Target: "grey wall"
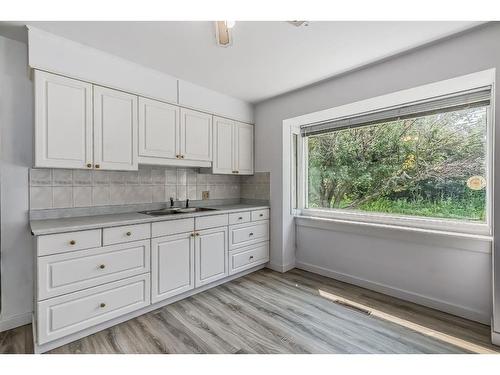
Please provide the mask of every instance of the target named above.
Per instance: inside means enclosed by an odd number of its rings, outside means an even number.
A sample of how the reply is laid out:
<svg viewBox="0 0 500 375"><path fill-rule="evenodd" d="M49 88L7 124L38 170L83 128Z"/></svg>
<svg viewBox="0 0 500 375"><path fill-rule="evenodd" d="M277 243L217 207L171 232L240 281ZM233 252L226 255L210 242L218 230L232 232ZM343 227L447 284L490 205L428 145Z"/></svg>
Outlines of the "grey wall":
<svg viewBox="0 0 500 375"><path fill-rule="evenodd" d="M0 36L0 155L1 217L1 295L0 330L26 323L31 319L32 301L32 271L33 240L28 229L28 170L32 163L33 111L33 89L27 66L27 45Z"/></svg>
<svg viewBox="0 0 500 375"><path fill-rule="evenodd" d="M260 103L256 105L256 170L271 171L271 204L272 208L271 251L271 264L278 267L295 263L295 252L292 235L283 231L282 194L282 143L279 147L277 140L282 139L282 121L296 116L369 98L491 68L500 69L500 49L497 44L500 39L500 23L495 22L411 52L321 83ZM480 309L482 314L489 314L491 303L491 289L480 291L483 300L478 305L468 307ZM490 268L478 265L479 281L474 287L484 285L484 281L491 276ZM311 254L320 250L310 243L300 250ZM450 290L449 297L460 293L453 284L453 280L448 280ZM335 244L335 232L331 232L327 241L331 244ZM418 280L414 280L415 288L412 292L417 293L419 289ZM498 118L500 106L497 99L496 104ZM316 260L308 258L309 262L320 262L319 256ZM349 242L347 241L344 251L349 251ZM369 262L369 254L365 254L364 261ZM355 273L356 269L348 269L343 271ZM369 279L369 275L358 275L358 277L365 277ZM471 304L477 304L477 301L467 301ZM333 253L331 262L336 263ZM395 281L388 281L391 287ZM427 275L422 274L422 279ZM397 252L393 256L398 257Z"/></svg>

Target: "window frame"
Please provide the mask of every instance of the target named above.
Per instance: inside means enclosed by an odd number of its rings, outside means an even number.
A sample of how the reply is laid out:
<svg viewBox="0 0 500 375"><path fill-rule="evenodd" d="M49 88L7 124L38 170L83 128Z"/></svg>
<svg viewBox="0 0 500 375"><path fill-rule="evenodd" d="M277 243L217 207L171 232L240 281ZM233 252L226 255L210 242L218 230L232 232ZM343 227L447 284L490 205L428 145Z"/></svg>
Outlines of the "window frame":
<svg viewBox="0 0 500 375"><path fill-rule="evenodd" d="M291 213L296 216L315 217L354 222L386 225L471 234L478 235L491 235L493 223L494 159L494 141L495 69L488 70L389 94L302 116L288 120L292 137L298 133L297 152L294 156L293 138L290 138L291 146L291 167L293 167L293 159L297 157L297 175L290 171L291 185L297 193L296 200L291 196ZM484 223L471 222L464 220L416 216L337 209L307 208L306 204L308 195L307 170L308 166L307 153L307 137L300 137L300 126L317 122L326 121L342 117L353 116L373 111L377 111L406 104L410 102L424 100L443 95L451 95L462 91L476 89L491 84L491 99L490 104L487 108L486 121L487 131L486 150L486 219Z"/></svg>

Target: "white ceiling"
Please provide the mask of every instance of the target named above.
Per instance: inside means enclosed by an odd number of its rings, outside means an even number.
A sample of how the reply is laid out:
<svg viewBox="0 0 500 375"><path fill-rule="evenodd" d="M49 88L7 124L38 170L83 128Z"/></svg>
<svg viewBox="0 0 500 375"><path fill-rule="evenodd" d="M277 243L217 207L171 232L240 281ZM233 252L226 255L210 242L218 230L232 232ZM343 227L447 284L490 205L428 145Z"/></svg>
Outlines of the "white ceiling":
<svg viewBox="0 0 500 375"><path fill-rule="evenodd" d="M476 26L480 22L376 22L354 21L348 22L332 21L310 22L308 27L296 27L284 21L265 22L247 21L237 21L233 31L234 42L230 48L216 47L214 35L215 31L213 22L185 21L137 22L28 22L39 28L125 58L135 62L217 91L254 103L333 76Z"/></svg>

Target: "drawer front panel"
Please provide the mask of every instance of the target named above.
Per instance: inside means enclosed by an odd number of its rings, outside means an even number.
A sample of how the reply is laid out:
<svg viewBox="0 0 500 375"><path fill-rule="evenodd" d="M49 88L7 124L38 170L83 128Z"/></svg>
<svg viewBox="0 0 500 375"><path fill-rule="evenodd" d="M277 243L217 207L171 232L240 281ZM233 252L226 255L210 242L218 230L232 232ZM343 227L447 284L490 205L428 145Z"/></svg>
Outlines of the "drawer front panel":
<svg viewBox="0 0 500 375"><path fill-rule="evenodd" d="M239 213L235 213L229 214L229 225L240 224L250 222L251 218L251 216L250 212L241 212Z"/></svg>
<svg viewBox="0 0 500 375"><path fill-rule="evenodd" d="M44 257L38 259L38 299L40 300L91 287L147 272L150 270L150 240L140 241L75 252Z"/></svg>
<svg viewBox="0 0 500 375"><path fill-rule="evenodd" d="M126 242L142 240L149 239L151 235L150 230L151 226L148 222L148 224L143 224L124 226L109 228L103 228L103 246Z"/></svg>
<svg viewBox="0 0 500 375"><path fill-rule="evenodd" d="M194 230L194 218L188 218L186 219L182 219L159 222L152 223L152 237L158 237L162 236L175 234L189 232Z"/></svg>
<svg viewBox="0 0 500 375"><path fill-rule="evenodd" d="M94 230L90 230L49 235L37 236L37 246L38 256L43 256L52 254L63 253L77 250L93 248L101 246L101 229Z"/></svg>
<svg viewBox="0 0 500 375"><path fill-rule="evenodd" d="M269 239L269 221L263 221L255 224L244 224L230 227L230 249L246 246L255 243L265 241Z"/></svg>
<svg viewBox="0 0 500 375"><path fill-rule="evenodd" d="M245 248L240 251L236 252L232 252L230 255L230 274L234 274L242 271L249 268L265 263L269 261L269 242L265 242L263 243Z"/></svg>
<svg viewBox="0 0 500 375"><path fill-rule="evenodd" d="M268 220L269 218L269 209L265 209L261 210L256 210L251 212L251 220L253 221Z"/></svg>
<svg viewBox="0 0 500 375"><path fill-rule="evenodd" d="M195 228L196 230L200 230L219 227L222 226L227 226L228 224L228 214L222 214L220 215L213 215L201 217L197 217L195 223Z"/></svg>
<svg viewBox="0 0 500 375"><path fill-rule="evenodd" d="M150 277L148 273L109 284L46 300L38 303L38 344L43 344L55 339L60 338L117 317L150 305Z"/></svg>

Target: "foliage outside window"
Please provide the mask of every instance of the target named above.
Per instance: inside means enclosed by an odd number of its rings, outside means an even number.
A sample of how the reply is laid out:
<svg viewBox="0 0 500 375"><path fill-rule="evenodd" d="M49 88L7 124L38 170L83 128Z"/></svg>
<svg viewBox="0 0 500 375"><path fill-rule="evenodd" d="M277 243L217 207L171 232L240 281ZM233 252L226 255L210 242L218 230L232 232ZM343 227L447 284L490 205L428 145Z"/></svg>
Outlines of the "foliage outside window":
<svg viewBox="0 0 500 375"><path fill-rule="evenodd" d="M354 128L336 130L306 137L307 161L307 208L314 208L349 210L437 218L455 219L482 222L486 222L486 183L487 107L477 107Z"/></svg>

